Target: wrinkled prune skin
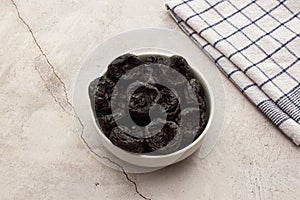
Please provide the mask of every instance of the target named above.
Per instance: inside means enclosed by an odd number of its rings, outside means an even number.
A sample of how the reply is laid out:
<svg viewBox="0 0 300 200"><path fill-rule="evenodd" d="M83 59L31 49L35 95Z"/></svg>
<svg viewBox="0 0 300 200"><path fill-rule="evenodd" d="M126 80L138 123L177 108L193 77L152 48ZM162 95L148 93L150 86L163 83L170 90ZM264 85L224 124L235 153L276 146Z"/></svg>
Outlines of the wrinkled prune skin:
<svg viewBox="0 0 300 200"><path fill-rule="evenodd" d="M113 113L114 114L103 115L99 114L101 115L97 116L97 123L100 127L104 134L108 137L109 137L110 133L113 128L117 126L117 122L126 118L125 114L118 110Z"/></svg>
<svg viewBox="0 0 300 200"><path fill-rule="evenodd" d="M176 88L178 86L186 82L186 78L182 76L178 76L178 71L175 69L170 69L170 67L162 64L156 64L156 67L154 67L153 75L153 79L155 80L164 80L168 85L172 85ZM172 77L173 78L168 78L168 77ZM158 81L154 82L156 83Z"/></svg>
<svg viewBox="0 0 300 200"><path fill-rule="evenodd" d="M147 147L150 152L157 151L161 151L158 153L168 153L172 151L176 151L180 145L181 136L179 132L177 132L178 128L177 124L171 121L167 121L160 119L155 119L157 120L153 120L149 126L148 125L145 133L153 136L146 138L145 140L147 144ZM163 126L162 130L161 126ZM157 133L155 135L152 134Z"/></svg>
<svg viewBox="0 0 300 200"><path fill-rule="evenodd" d="M134 71L134 73L127 73L122 76L123 81L124 79L128 81L129 84L126 85L128 86L131 82L132 83L136 81L136 77L138 77L139 81L142 81L144 83L151 83L151 82L153 79L153 69L151 68L138 68L137 70L133 69Z"/></svg>
<svg viewBox="0 0 300 200"><path fill-rule="evenodd" d="M195 93L199 96L203 96L204 94L204 90L200 82L196 78L192 78L194 79L189 80L189 82L193 89Z"/></svg>
<svg viewBox="0 0 300 200"><path fill-rule="evenodd" d="M158 101L157 103L161 105L166 110L167 116L167 120L176 122L178 125L180 118L179 114L180 112L180 106L178 97L174 93L173 91L168 88L158 84L154 85L157 87L160 93L161 97Z"/></svg>
<svg viewBox="0 0 300 200"><path fill-rule="evenodd" d="M98 84L100 78L97 78L93 80L89 85L88 89L88 93L90 100L91 106L94 113L95 115L95 92L97 88L97 84Z"/></svg>
<svg viewBox="0 0 300 200"><path fill-rule="evenodd" d="M110 133L113 128L117 126L116 122L112 114L108 115L100 116L97 118L97 121L99 125L101 128L101 129L105 135L109 137Z"/></svg>
<svg viewBox="0 0 300 200"><path fill-rule="evenodd" d="M200 118L200 115L199 108L193 107L195 108L191 107L193 108L186 108L181 112L182 118L183 116L183 122L185 124L184 128L186 129L183 131L194 131L195 129L199 129L199 122L191 120L189 119L195 119ZM188 119L186 120L184 120L184 119Z"/></svg>
<svg viewBox="0 0 300 200"><path fill-rule="evenodd" d="M180 56L143 55L139 56L131 54L126 54L117 58L109 64L107 72L102 76L91 82L88 90L92 108L98 125L102 131L110 140L115 145L127 151L137 153L165 154L174 152L189 145L193 141L200 136L207 124L209 115L206 102L204 89L184 58ZM163 80L168 84L174 86L172 89L159 84L159 80ZM112 95L118 95L113 97L114 101L113 108L118 110L112 111L112 105L111 103ZM135 71L137 66L147 66ZM125 82L118 82L121 78ZM178 72L184 76L178 76ZM173 70L161 66L166 66Z"/></svg>
<svg viewBox="0 0 300 200"><path fill-rule="evenodd" d="M181 113L183 121L181 122L185 124L185 125L181 131L182 131L183 138L182 141L182 146L186 146L196 139L202 132L204 129L208 120L208 116L205 114L207 113L199 112L200 110L199 108L191 107L192 108L187 108L182 111ZM198 121L188 120L184 121L184 119L194 119L196 118L200 118L201 119L197 122Z"/></svg>
<svg viewBox="0 0 300 200"><path fill-rule="evenodd" d="M111 110L110 101L113 89L113 88L115 85L113 81L106 76L102 76L99 80L97 85L97 89L96 89L94 94L95 106L95 110L97 114L110 114L111 112Z"/></svg>
<svg viewBox="0 0 300 200"><path fill-rule="evenodd" d="M195 139L200 136L200 135L203 131L205 128L207 124L208 120L209 117L208 112L202 112L200 116L199 128L197 132L196 138Z"/></svg>
<svg viewBox="0 0 300 200"><path fill-rule="evenodd" d="M139 58L138 56L131 54L127 54L120 56L110 63L108 67L108 75L112 80L116 81L124 74L131 69L141 64L142 62Z"/></svg>
<svg viewBox="0 0 300 200"><path fill-rule="evenodd" d="M199 105L199 109L200 107L201 111L205 111L207 110L206 103L203 97L204 97L204 90L201 84L197 79L194 78L189 81L189 82L192 87L195 94L197 98Z"/></svg>
<svg viewBox="0 0 300 200"><path fill-rule="evenodd" d="M109 138L112 143L117 146L127 151L133 152L136 153L141 153L143 152L145 147L143 138L135 138L128 134L131 130L126 127L120 126L116 126L118 127L114 127L111 132Z"/></svg>
<svg viewBox="0 0 300 200"><path fill-rule="evenodd" d="M160 64L169 65L170 61L170 59L166 57L158 55L150 55L148 56L142 56L141 61L142 59L143 63L148 64L155 63Z"/></svg>
<svg viewBox="0 0 300 200"><path fill-rule="evenodd" d="M140 126L144 126L148 125L151 121L149 114L150 107L156 103L159 92L154 86L147 84L145 84L145 85L138 88L131 96L129 103L129 111L130 115L134 122Z"/></svg>
<svg viewBox="0 0 300 200"><path fill-rule="evenodd" d="M170 57L170 67L174 69L175 69L182 74L189 80L194 77L193 76L193 75L189 66L187 62L183 57L176 55Z"/></svg>

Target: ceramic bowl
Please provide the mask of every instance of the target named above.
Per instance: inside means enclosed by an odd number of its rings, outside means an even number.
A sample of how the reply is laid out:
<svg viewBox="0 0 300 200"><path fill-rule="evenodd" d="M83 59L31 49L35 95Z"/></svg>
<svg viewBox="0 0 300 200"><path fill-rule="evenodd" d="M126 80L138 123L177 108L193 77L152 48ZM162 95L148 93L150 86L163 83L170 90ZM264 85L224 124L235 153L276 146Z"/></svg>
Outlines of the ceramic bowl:
<svg viewBox="0 0 300 200"><path fill-rule="evenodd" d="M201 145L208 131L211 127L212 121L215 113L215 105L214 96L210 86L209 86L208 82L198 69L192 66L190 66L193 71L198 79L201 83L203 87L206 97L207 106L209 113L208 123L200 136L194 141L190 144L184 148L177 151L169 154L159 155L153 155L132 153L124 150L116 146L106 137L97 124L95 119L94 124L100 136L103 146L114 155L119 158L129 163L137 166L148 167L164 167L173 164L182 160L188 157L196 151ZM149 51L149 49L142 49L136 50L129 52L137 55L148 54L155 54L167 56L175 55L170 52L163 51L161 50ZM106 72L107 68L102 72ZM91 108L91 112L93 116L93 112Z"/></svg>

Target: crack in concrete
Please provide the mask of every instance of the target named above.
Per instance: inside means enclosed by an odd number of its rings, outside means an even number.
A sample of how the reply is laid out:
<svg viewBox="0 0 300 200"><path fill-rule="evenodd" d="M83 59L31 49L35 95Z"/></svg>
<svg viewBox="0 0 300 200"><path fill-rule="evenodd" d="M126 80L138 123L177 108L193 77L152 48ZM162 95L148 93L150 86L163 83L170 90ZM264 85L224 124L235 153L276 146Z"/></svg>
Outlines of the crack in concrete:
<svg viewBox="0 0 300 200"><path fill-rule="evenodd" d="M151 200L150 198L146 197L138 191L138 188L136 182L129 178L128 174L127 173L123 167L119 164L112 160L108 157L104 156L101 156L91 149L89 145L88 145L86 141L83 137L83 131L81 134L81 138L84 143L89 150L89 151L93 153L93 155L101 159L105 159L107 160L119 168L122 172L128 181L132 183L133 184L135 188L135 192L141 197L146 200ZM79 120L81 119L78 119L82 126L83 125L81 121Z"/></svg>
<svg viewBox="0 0 300 200"><path fill-rule="evenodd" d="M57 99L52 91L48 86L46 82L46 81L41 74L41 73L37 67L38 66L34 66L35 69L42 80L46 89L47 89L54 100L58 105L59 103L59 105L65 112L69 114L68 112L59 100Z"/></svg>
<svg viewBox="0 0 300 200"><path fill-rule="evenodd" d="M54 75L57 79L62 87L63 87L63 91L67 104L71 109L74 113L69 113L59 100L57 99L52 91L48 86L46 81L43 77L36 65L35 69L44 83L46 88L50 93L55 102L59 104L59 105L67 114L71 115L76 118L79 122L81 127L81 138L82 140L85 144L88 149L96 156L102 159L105 159L120 168L127 180L133 184L135 188L135 192L142 198L147 200L151 200L152 199L146 197L138 191L138 188L136 182L131 179L123 167L109 158L105 156L101 156L99 155L90 148L86 141L83 137L83 135L85 127L75 109L68 97L67 92L66 86L62 79L60 77L56 72L55 68L49 60L47 56L44 52L37 40L33 32L28 23L24 20L20 14L19 9L17 5L14 0L11 0L11 2L15 8L17 12L18 17L27 28L30 33L35 44L38 48L40 52L43 56L50 67Z"/></svg>
<svg viewBox="0 0 300 200"><path fill-rule="evenodd" d="M17 12L18 17L27 28L31 35L34 42L43 56L46 60L47 63L50 67L52 71L55 76L59 81L63 88L66 100L68 101L66 102L70 102L67 95L66 85L58 75L56 72L54 67L49 60L47 56L42 49L35 36L28 23L21 17L18 7L15 2L14 0L11 0L11 2L15 8ZM41 78L45 84L46 89L49 91L55 102L57 102L62 109L69 114L61 103L62 102L59 102L53 93L47 85L45 80L42 76L40 72L35 65L35 69L38 73Z"/></svg>

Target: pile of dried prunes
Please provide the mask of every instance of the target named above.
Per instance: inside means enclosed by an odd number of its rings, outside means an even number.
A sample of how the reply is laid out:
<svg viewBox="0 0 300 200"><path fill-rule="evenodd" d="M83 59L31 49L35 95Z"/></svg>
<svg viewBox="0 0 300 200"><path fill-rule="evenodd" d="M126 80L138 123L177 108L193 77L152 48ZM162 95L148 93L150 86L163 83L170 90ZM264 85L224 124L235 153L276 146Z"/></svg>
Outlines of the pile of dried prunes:
<svg viewBox="0 0 300 200"><path fill-rule="evenodd" d="M174 152L187 146L191 143L202 133L206 126L209 115L209 111L204 89L197 77L184 58L177 55L169 56L149 54L141 55L125 54L112 61L109 65L106 72L100 77L92 81L89 86L89 96L96 123L105 135L113 144L127 151L135 153L166 154Z"/></svg>

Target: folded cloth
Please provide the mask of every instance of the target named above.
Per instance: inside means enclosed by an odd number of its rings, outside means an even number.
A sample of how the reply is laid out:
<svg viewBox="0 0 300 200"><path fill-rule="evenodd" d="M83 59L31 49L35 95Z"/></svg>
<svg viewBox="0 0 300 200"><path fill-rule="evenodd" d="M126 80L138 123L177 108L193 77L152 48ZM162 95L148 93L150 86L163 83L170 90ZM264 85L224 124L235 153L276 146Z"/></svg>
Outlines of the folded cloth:
<svg viewBox="0 0 300 200"><path fill-rule="evenodd" d="M298 0L259 0L255 1L251 0L185 0L173 0L166 3L166 7L176 22L191 39L214 61L216 65L241 91L248 99L280 129L298 145L300 144L300 21L299 17L300 5Z"/></svg>

